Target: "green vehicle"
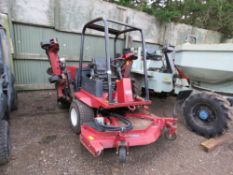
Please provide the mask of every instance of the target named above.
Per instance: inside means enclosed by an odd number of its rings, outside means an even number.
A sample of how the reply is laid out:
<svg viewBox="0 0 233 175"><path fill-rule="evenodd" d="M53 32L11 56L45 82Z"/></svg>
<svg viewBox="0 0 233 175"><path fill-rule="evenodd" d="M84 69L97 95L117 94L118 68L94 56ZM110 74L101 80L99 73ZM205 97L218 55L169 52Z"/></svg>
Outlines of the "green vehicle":
<svg viewBox="0 0 233 175"><path fill-rule="evenodd" d="M10 56L10 51L9 42L8 38L6 34L6 31L0 23L0 165L3 164L7 163L9 161L10 151L9 125L10 113L13 110L17 109L17 94L15 89L14 86L15 79L11 71Z"/></svg>

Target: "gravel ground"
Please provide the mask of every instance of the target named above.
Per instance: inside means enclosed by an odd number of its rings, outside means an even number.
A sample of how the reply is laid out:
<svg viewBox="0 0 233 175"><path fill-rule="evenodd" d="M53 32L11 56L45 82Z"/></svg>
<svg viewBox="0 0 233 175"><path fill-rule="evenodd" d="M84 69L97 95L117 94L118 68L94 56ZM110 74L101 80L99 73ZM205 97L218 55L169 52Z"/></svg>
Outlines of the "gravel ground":
<svg viewBox="0 0 233 175"><path fill-rule="evenodd" d="M11 114L11 128L12 150L11 161L6 165L0 167L0 175L93 175L133 175L161 175L218 175L226 175L233 174L233 142L221 146L209 153L204 152L199 144L206 139L196 135L185 128L180 120L178 122L178 138L174 141L169 141L164 138L160 138L157 142L146 146L136 147L130 148L130 153L125 164L120 164L114 149L105 150L103 154L99 157L95 158L84 149L80 143L78 136L71 131L68 121L68 111L56 108L56 99L54 91L36 91L32 92L19 93L19 109ZM175 101L175 97L169 97L164 99L153 97L153 104L151 108L152 112L159 115L171 115Z"/></svg>

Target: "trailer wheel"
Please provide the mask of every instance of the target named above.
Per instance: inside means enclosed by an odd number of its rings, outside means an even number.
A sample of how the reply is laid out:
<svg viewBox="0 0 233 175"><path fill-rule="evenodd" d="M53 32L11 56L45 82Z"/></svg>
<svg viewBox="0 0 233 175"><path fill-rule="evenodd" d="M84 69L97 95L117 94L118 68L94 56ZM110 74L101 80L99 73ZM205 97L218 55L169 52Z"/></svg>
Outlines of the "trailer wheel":
<svg viewBox="0 0 233 175"><path fill-rule="evenodd" d="M88 106L82 102L78 100L73 100L73 101L70 106L69 114L70 124L72 129L76 134L80 134L81 130L81 125L86 122L90 121L94 119L94 114L93 109Z"/></svg>
<svg viewBox="0 0 233 175"><path fill-rule="evenodd" d="M6 120L2 120L1 122L0 120L0 165L7 163L9 160L10 153L10 149L9 132L9 126L7 121Z"/></svg>
<svg viewBox="0 0 233 175"><path fill-rule="evenodd" d="M211 137L222 134L227 127L228 118L229 120L231 116L231 114L230 105L228 101L221 96L215 93L205 92L201 92L203 93L199 93L191 95L186 99L183 105L183 115L186 123L190 129L200 135L207 137Z"/></svg>
<svg viewBox="0 0 233 175"><path fill-rule="evenodd" d="M122 146L119 148L119 160L121 163L125 163L126 161L127 151L126 147Z"/></svg>

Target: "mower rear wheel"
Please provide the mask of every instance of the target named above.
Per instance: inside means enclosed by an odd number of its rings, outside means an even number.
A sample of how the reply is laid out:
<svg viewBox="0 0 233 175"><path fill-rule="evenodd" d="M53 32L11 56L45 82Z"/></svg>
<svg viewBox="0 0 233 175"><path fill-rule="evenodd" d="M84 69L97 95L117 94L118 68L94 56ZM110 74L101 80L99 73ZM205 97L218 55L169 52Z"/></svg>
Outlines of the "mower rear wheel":
<svg viewBox="0 0 233 175"><path fill-rule="evenodd" d="M127 150L125 146L121 146L120 148L119 146L119 160L121 163L125 163L126 162Z"/></svg>
<svg viewBox="0 0 233 175"><path fill-rule="evenodd" d="M228 122L228 118L229 120L231 116L231 111L229 102L221 96L215 93L205 92L200 92L202 93L197 93L189 96L185 101L183 105L183 113L184 119L189 128L196 133L205 137L214 137L214 136L222 134L228 126L227 127Z"/></svg>
<svg viewBox="0 0 233 175"><path fill-rule="evenodd" d="M142 94L142 89L140 77L139 79L133 78L132 79L132 86L133 94L136 96L141 96Z"/></svg>
<svg viewBox="0 0 233 175"><path fill-rule="evenodd" d="M57 101L57 106L61 109L69 109L70 103L64 100L59 100L61 101Z"/></svg>
<svg viewBox="0 0 233 175"><path fill-rule="evenodd" d="M73 100L73 101L70 106L69 114L70 124L72 129L76 134L80 134L81 130L81 125L86 122L90 121L94 119L94 113L93 109L88 106L82 102L78 100Z"/></svg>
<svg viewBox="0 0 233 175"><path fill-rule="evenodd" d="M10 144L9 129L9 125L7 121L6 120L2 120L1 122L0 120L0 165L7 163L9 161L10 151Z"/></svg>

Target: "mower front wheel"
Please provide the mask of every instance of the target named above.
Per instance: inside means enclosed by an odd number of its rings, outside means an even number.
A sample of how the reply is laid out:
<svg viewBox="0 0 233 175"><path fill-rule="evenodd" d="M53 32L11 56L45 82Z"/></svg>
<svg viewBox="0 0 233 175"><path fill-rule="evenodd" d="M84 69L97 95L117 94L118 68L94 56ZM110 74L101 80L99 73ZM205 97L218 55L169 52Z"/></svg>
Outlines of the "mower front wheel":
<svg viewBox="0 0 233 175"><path fill-rule="evenodd" d="M125 146L121 146L120 148L119 146L119 160L121 163L125 163L126 161L127 154L127 150Z"/></svg>
<svg viewBox="0 0 233 175"><path fill-rule="evenodd" d="M166 139L172 141L176 140L177 136L176 133L175 133L171 135L170 135L168 130L165 130L164 135Z"/></svg>
<svg viewBox="0 0 233 175"><path fill-rule="evenodd" d="M81 125L86 122L90 121L94 119L94 114L93 109L88 106L82 102L78 100L73 100L73 101L70 106L69 115L70 124L72 129L76 134L80 134L81 130Z"/></svg>

